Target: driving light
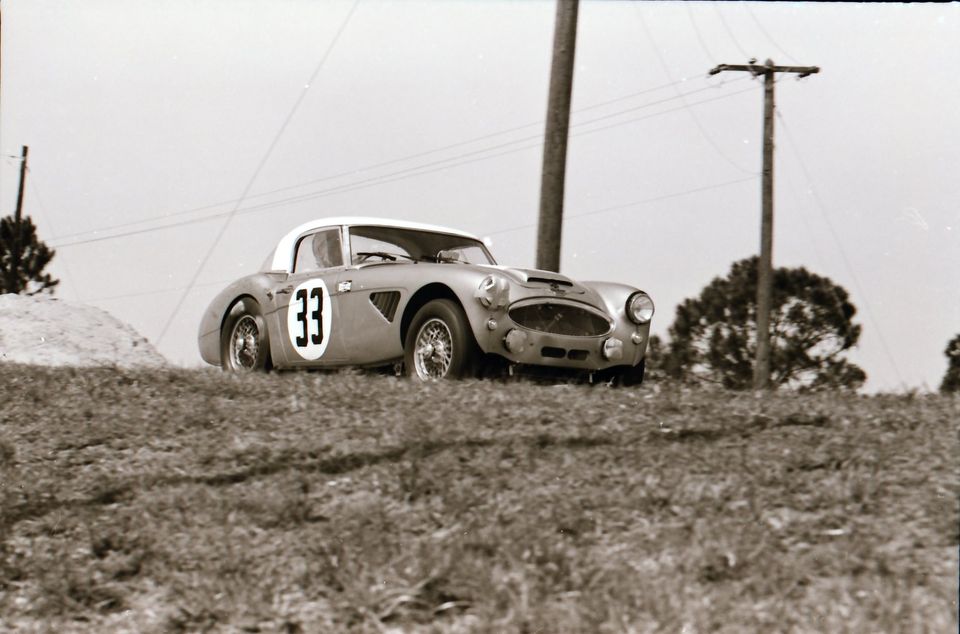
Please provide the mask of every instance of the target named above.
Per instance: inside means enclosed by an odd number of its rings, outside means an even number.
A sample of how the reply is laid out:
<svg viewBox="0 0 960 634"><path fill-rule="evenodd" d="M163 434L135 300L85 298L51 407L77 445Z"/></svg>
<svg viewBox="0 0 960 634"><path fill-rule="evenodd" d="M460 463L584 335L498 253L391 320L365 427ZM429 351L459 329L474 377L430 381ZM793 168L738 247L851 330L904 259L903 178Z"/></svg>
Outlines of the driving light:
<svg viewBox="0 0 960 634"><path fill-rule="evenodd" d="M487 275L480 283L474 294L475 298L486 308L493 310L501 309L507 305L509 301L509 283L504 278L493 275Z"/></svg>
<svg viewBox="0 0 960 634"><path fill-rule="evenodd" d="M503 341L504 346L510 353L520 353L524 350L527 340L527 336L525 332L517 329L511 329L506 334Z"/></svg>
<svg viewBox="0 0 960 634"><path fill-rule="evenodd" d="M644 324L650 321L654 313L654 305L652 299L644 291L637 291L630 295L625 306L627 315L635 324Z"/></svg>
<svg viewBox="0 0 960 634"><path fill-rule="evenodd" d="M623 357L623 341L616 338L610 338L605 341L602 348L602 353L605 359L613 361L621 360Z"/></svg>

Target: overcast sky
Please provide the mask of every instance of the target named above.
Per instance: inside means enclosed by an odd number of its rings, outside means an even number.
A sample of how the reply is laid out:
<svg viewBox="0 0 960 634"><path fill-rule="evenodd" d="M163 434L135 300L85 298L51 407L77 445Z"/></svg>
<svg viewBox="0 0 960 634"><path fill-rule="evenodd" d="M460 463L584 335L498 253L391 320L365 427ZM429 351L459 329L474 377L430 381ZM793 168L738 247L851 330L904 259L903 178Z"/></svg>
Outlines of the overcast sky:
<svg viewBox="0 0 960 634"><path fill-rule="evenodd" d="M8 0L2 3L2 94L0 98L0 213L11 214L15 205L21 145L30 146L25 210L57 254L50 271L61 280L56 296L99 306L134 326L176 364L201 365L195 338L200 315L213 296L232 279L256 270L281 235L304 220L331 215L371 215L449 225L489 237L501 264L534 265L543 130L555 4L537 1L169 0L164 2ZM818 65L822 73L800 80L785 74L777 84L776 209L774 259L776 266L804 266L839 283L851 293L864 333L852 359L866 370L869 391L937 387L947 365L942 350L960 326L960 4L639 3L583 1L580 7L561 270L574 278L620 280L646 289L658 304L653 331L665 334L678 303L759 249L762 83L741 72L706 76L716 64L771 59L780 64Z"/></svg>

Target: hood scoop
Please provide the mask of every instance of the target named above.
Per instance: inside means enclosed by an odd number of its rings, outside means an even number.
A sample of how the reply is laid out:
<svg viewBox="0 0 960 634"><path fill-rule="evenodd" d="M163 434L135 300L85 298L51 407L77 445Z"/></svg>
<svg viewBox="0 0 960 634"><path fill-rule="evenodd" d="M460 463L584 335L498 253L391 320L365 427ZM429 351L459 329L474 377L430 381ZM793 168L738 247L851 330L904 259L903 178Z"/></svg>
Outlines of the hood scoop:
<svg viewBox="0 0 960 634"><path fill-rule="evenodd" d="M529 283L535 284L539 283L542 284L551 285L555 284L561 286L572 287L573 283L567 279L530 276L525 280Z"/></svg>

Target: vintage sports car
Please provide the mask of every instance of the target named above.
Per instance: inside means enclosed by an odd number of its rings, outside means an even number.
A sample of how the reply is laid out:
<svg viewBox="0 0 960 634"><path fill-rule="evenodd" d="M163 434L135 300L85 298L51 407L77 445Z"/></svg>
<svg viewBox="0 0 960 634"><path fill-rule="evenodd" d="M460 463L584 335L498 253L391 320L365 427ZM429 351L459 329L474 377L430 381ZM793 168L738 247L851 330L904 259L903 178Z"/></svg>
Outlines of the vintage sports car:
<svg viewBox="0 0 960 634"><path fill-rule="evenodd" d="M283 236L259 272L239 279L217 295L203 315L199 331L199 350L205 362L231 370L358 367L390 367L423 380L475 376L493 371L506 374L555 372L628 385L642 383L653 303L647 293L627 285L601 282L577 282L557 273L498 266L480 238L458 230L422 224L372 218L341 217L315 220L299 226Z"/></svg>

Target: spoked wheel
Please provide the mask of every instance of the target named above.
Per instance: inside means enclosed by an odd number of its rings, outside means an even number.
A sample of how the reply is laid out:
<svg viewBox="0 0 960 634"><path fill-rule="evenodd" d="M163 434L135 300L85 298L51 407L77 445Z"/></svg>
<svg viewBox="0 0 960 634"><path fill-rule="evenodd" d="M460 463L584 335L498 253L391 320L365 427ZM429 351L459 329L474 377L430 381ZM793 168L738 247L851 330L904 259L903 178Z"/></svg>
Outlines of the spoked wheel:
<svg viewBox="0 0 960 634"><path fill-rule="evenodd" d="M221 335L221 362L223 369L228 371L245 372L269 369L270 363L268 332L258 304L249 300L243 300L234 307L224 325Z"/></svg>
<svg viewBox="0 0 960 634"><path fill-rule="evenodd" d="M422 379L436 379L445 377L449 371L453 353L453 337L447 324L438 318L432 318L421 326L415 343L414 362L417 375Z"/></svg>
<svg viewBox="0 0 960 634"><path fill-rule="evenodd" d="M472 375L475 371L476 347L467 320L459 306L449 300L442 299L432 301L423 306L416 315L407 334L405 345L405 365L407 373L424 381L451 378L461 378Z"/></svg>

